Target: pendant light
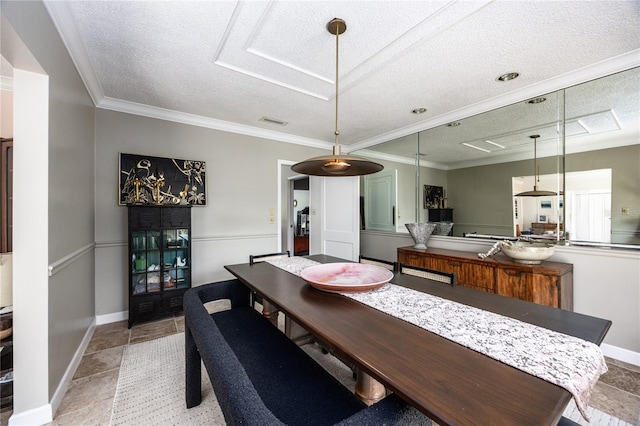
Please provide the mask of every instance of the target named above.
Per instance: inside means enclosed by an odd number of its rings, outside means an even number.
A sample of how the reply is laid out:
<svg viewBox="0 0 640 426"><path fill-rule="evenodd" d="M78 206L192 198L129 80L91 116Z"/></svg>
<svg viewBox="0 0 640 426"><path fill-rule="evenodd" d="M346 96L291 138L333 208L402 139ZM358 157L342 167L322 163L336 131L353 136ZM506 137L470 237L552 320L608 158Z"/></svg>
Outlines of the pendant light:
<svg viewBox="0 0 640 426"><path fill-rule="evenodd" d="M537 164L537 139L541 136L536 134L537 135L531 135L530 138L534 139L534 187L532 191L527 191L516 194L515 196L522 197L530 197L549 196L553 196L558 195L556 192L543 190L538 190L537 185L539 178Z"/></svg>
<svg viewBox="0 0 640 426"><path fill-rule="evenodd" d="M338 139L339 135L338 124L338 59L339 35L346 31L346 24L344 20L335 18L327 24L327 30L336 36L336 60L335 105L335 144L333 148L333 154L311 158L293 165L291 169L295 172L308 175L323 176L354 176L365 175L377 172L383 170L383 166L379 164L362 157L351 155L342 155Z"/></svg>

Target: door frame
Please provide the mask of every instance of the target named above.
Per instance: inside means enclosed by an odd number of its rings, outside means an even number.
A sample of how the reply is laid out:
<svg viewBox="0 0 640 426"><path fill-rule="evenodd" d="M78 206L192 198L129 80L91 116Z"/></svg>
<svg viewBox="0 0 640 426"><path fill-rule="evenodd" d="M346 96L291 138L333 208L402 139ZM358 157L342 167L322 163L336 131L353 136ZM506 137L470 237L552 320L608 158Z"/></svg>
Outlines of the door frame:
<svg viewBox="0 0 640 426"><path fill-rule="evenodd" d="M277 252L288 250L293 256L293 229L292 225L293 221L293 201L292 197L293 191L293 181L307 177L309 176L300 174L290 175L283 174L283 167L287 166L290 167L298 162L295 161L277 159L277 211L276 215L277 225ZM288 223L283 225L283 205L287 209ZM283 234L286 232L287 247L283 247ZM283 188L286 188L286 195L283 195Z"/></svg>

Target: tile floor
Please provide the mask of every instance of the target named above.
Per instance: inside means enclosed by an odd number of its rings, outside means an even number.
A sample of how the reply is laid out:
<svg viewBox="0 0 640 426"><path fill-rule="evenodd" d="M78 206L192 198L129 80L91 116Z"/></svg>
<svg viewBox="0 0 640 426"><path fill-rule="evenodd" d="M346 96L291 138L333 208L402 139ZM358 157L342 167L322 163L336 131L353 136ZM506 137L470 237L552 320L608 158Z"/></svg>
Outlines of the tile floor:
<svg viewBox="0 0 640 426"><path fill-rule="evenodd" d="M97 327L71 383L51 425L108 425L119 372L120 363L125 346L170 335L184 331L184 318L180 315L153 322L138 324L128 330L126 321L103 325ZM597 409L613 415L633 425L640 425L640 368L614 359L606 358L610 370L601 377L592 396L590 404ZM2 426L7 425L10 412L6 411L2 413Z"/></svg>

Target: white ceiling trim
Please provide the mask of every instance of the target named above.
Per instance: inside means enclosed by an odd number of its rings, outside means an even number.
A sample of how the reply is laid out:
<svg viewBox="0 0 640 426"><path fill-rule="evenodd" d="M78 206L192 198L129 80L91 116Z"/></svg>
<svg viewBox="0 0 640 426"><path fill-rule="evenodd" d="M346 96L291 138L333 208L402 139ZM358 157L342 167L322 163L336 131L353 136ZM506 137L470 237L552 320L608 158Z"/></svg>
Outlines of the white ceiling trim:
<svg viewBox="0 0 640 426"><path fill-rule="evenodd" d="M250 53L251 55L279 65L289 70L309 76L313 80L319 80L330 86L332 80L287 62L276 59L269 55L261 53L251 47L261 30L274 4L270 1L259 16L242 16L243 2L238 2L214 56L214 64L257 79L326 101L330 99L329 95L323 95L317 90L311 90L286 82L281 78L274 78L261 73L249 70L224 59L225 52L229 58L237 60L242 57L246 59L246 53ZM241 20L245 22L251 20L255 22L254 29L248 38L242 43L238 38L243 35L241 31L233 31ZM277 76L282 77L288 73L286 69ZM255 3L251 12L255 13L257 5ZM309 86L313 84L308 81Z"/></svg>
<svg viewBox="0 0 640 426"><path fill-rule="evenodd" d="M210 118L152 106L106 97L104 97L96 107L98 108L120 112L189 125L251 136L322 149L331 149L334 144L325 141L317 140L265 129Z"/></svg>
<svg viewBox="0 0 640 426"><path fill-rule="evenodd" d="M43 0L45 6L70 55L73 62L94 104L98 105L101 100L105 97L104 92L89 58L85 45L83 43L66 2L50 0Z"/></svg>
<svg viewBox="0 0 640 426"><path fill-rule="evenodd" d="M316 98L327 101L335 97L333 76L326 76L263 52L256 45L256 41L273 11L274 2L270 2L259 14L255 7L243 15L243 6L240 2L236 7L214 56L214 63L225 68ZM476 2L451 1L379 49L363 61L344 73L341 78L340 94L358 85L390 63L407 54L417 46L423 44L462 21L488 4L491 0L475 1ZM258 67L259 72L248 69L247 65L257 65L247 57L247 53L281 67L281 71L270 76L263 72L273 67ZM234 30L240 21L246 26L248 21L253 21L253 30L244 42L239 38L243 36L242 30ZM286 80L293 80L301 74L310 78L299 81L303 84L293 84Z"/></svg>
<svg viewBox="0 0 640 426"><path fill-rule="evenodd" d="M271 1L268 6L258 20L257 24L248 39L244 47L247 51L255 55L302 73L330 84L334 84L334 79L313 72L302 67L299 67L289 62L276 58L271 55L264 53L253 47L259 34L263 30L266 21L275 3Z"/></svg>
<svg viewBox="0 0 640 426"><path fill-rule="evenodd" d="M579 145L568 145L565 150L566 154L580 153L581 152L592 151L605 149L622 147L626 146L637 145L638 141L633 138L627 138L629 139L619 140L614 144L609 143L600 141L584 142Z"/></svg>
<svg viewBox="0 0 640 426"><path fill-rule="evenodd" d="M11 91L13 91L14 84L13 83L13 78L11 77L4 76L0 76L0 90Z"/></svg>
<svg viewBox="0 0 640 426"><path fill-rule="evenodd" d="M410 158L397 155L368 150L364 149L357 154L365 157L382 160L391 161L397 163L412 165L415 165L415 159ZM450 166L439 163L431 162L426 160L420 159L420 166L434 169L445 170L450 170Z"/></svg>
<svg viewBox="0 0 640 426"><path fill-rule="evenodd" d="M473 1L472 2L453 0L388 44L367 60L357 66L346 74L343 79L341 92L346 91L360 83L384 67L410 52L419 45L425 43L464 20L494 0ZM435 22L439 20L443 22Z"/></svg>
<svg viewBox="0 0 640 426"><path fill-rule="evenodd" d="M239 73L253 77L269 83L273 84L307 95L326 101L328 101L330 98L311 91L306 90L296 86L291 85L275 79L267 77L267 76L250 71L216 59L215 64Z"/></svg>

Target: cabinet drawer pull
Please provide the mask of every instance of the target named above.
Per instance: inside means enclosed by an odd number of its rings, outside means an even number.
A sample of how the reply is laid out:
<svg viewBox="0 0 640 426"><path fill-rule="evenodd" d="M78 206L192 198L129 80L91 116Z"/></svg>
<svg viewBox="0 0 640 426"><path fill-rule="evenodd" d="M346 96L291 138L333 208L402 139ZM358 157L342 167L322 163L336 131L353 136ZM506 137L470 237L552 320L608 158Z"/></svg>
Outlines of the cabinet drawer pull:
<svg viewBox="0 0 640 426"><path fill-rule="evenodd" d="M461 262L449 261L448 260L448 264L451 266L453 266L457 267L461 266Z"/></svg>
<svg viewBox="0 0 640 426"><path fill-rule="evenodd" d="M516 277L520 277L522 274L522 272L519 272L514 270L510 270L506 269L505 272L507 275Z"/></svg>

